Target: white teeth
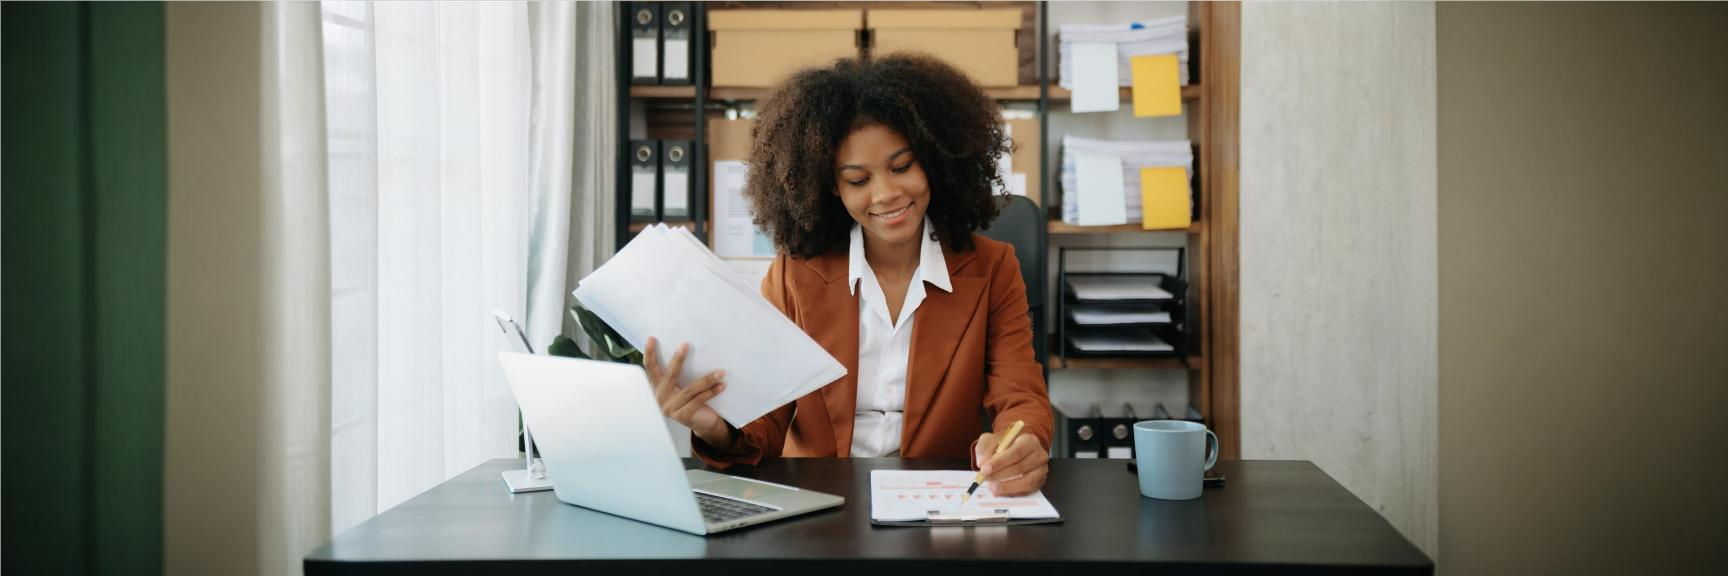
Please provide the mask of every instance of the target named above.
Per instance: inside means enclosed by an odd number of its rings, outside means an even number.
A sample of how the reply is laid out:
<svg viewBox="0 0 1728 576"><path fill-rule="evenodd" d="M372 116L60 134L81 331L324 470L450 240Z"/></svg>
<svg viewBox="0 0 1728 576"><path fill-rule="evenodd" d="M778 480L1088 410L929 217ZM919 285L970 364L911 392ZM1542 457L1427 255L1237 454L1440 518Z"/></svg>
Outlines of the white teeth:
<svg viewBox="0 0 1728 576"><path fill-rule="evenodd" d="M880 214L875 214L875 216L885 219L892 219L900 216L910 209L911 204L908 205L900 209L890 213Z"/></svg>

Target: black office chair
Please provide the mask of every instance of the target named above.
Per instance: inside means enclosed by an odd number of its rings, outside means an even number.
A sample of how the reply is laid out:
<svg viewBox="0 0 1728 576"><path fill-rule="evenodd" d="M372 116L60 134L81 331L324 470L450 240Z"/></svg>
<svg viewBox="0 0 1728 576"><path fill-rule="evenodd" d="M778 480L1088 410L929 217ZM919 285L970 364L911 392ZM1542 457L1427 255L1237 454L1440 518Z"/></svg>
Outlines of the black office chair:
<svg viewBox="0 0 1728 576"><path fill-rule="evenodd" d="M1026 289L1034 337L1033 342L1035 357L1041 365L1045 365L1047 358L1044 315L1046 266L1047 250L1042 240L1047 224L1039 206L1026 197L1009 195L998 197L1000 212L990 228L982 233L986 237L1011 244L1019 261Z"/></svg>

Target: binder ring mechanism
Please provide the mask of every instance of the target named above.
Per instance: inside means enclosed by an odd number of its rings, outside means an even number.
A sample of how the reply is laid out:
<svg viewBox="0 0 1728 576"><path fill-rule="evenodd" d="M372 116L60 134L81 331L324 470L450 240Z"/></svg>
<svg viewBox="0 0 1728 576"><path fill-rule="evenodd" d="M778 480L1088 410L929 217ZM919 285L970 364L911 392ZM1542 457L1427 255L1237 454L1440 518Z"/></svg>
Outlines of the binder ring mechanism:
<svg viewBox="0 0 1728 576"><path fill-rule="evenodd" d="M961 514L939 510L927 510L927 519L931 524L940 525L972 525L998 523L1006 523L1009 519L1009 509L995 509L988 514Z"/></svg>

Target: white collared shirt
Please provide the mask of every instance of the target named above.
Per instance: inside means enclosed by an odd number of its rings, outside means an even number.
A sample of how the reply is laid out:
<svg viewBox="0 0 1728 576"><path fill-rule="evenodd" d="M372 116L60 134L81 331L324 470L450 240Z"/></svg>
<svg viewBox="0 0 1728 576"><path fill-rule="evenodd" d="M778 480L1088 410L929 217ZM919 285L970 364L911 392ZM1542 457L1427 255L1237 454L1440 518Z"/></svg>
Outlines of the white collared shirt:
<svg viewBox="0 0 1728 576"><path fill-rule="evenodd" d="M878 457L896 455L900 448L914 318L914 313L926 296L925 282L946 292L953 292L940 242L930 238L931 224L926 217L920 232L923 238L918 267L911 278L897 321L891 322L884 292L866 259L862 229L856 223L851 230L848 287L852 294L859 296L859 347L855 417L850 452L850 457Z"/></svg>

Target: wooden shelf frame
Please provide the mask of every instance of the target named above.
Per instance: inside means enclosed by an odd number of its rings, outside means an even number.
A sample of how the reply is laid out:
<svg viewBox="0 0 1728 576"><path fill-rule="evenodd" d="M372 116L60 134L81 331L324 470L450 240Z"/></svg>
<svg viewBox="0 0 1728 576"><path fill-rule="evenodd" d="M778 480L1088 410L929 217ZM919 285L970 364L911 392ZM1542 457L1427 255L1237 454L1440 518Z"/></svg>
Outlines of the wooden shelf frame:
<svg viewBox="0 0 1728 576"><path fill-rule="evenodd" d="M695 86L631 85L629 94L631 98L653 100L670 100L689 101L695 99ZM712 87L708 89L708 102L749 102L761 100L767 96L768 88ZM1007 102L1035 102L1040 99L1039 86L984 88L996 100ZM1182 87L1181 96L1185 102L1193 103L1201 100L1204 91L1202 85L1194 84ZM1051 86L1049 90L1050 102L1067 102L1071 100L1071 91L1057 86ZM1121 88L1119 96L1122 102L1132 102L1132 88Z"/></svg>
<svg viewBox="0 0 1728 576"><path fill-rule="evenodd" d="M1118 225L1096 226L1085 226L1068 224L1059 220L1051 220L1048 224L1048 233L1069 235L1082 234L1154 233L1176 233L1199 234L1205 230L1204 222L1198 221L1194 222L1187 228L1146 230L1139 224L1134 223Z"/></svg>

